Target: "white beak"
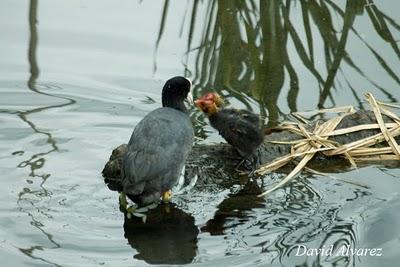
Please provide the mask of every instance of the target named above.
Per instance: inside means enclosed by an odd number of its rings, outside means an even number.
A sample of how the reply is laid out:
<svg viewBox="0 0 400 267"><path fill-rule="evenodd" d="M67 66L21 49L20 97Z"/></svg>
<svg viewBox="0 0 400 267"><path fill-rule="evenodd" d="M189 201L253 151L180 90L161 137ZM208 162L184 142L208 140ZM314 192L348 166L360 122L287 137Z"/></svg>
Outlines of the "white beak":
<svg viewBox="0 0 400 267"><path fill-rule="evenodd" d="M192 82L190 79L186 78L189 82L190 84L190 89L188 94L186 98L187 101L191 104L193 104L193 98L192 91L193 87Z"/></svg>
<svg viewBox="0 0 400 267"><path fill-rule="evenodd" d="M193 97L192 92L189 92L186 98L186 100L190 103L188 104L193 104Z"/></svg>

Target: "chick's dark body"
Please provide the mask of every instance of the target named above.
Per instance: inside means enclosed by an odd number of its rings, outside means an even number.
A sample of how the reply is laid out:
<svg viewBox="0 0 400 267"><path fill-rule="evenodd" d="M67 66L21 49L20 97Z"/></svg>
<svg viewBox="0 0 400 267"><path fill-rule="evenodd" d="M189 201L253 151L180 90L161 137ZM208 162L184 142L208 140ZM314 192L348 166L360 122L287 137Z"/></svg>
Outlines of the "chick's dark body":
<svg viewBox="0 0 400 267"><path fill-rule="evenodd" d="M209 116L209 120L212 127L219 131L219 134L231 145L235 148L242 157L247 158L254 155L258 147L262 144L264 137L258 116L251 112L246 110L230 109L221 109L216 113Z"/></svg>

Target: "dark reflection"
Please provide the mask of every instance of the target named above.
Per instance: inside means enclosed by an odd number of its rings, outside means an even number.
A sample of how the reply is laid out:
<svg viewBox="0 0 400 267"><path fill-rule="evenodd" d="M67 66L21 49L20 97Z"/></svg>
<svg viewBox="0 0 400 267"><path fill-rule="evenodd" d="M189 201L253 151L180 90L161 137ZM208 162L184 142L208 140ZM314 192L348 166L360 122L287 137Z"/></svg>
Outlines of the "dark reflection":
<svg viewBox="0 0 400 267"><path fill-rule="evenodd" d="M234 233L239 229L243 238L242 242L251 241L253 236L261 240L255 245L260 248L262 253L266 253L270 257L274 255L271 262L283 266L319 266L327 264L332 264L338 266L346 266L355 264L357 256L351 254L341 255L336 253L348 247L352 249L358 248L359 242L356 232L357 223L350 219L342 218L340 214L342 207L346 202L361 203L370 199L371 193L364 188L345 184L342 188L338 187L343 197L343 201L328 204L318 190L305 180L299 179L288 185L280 195L264 199L255 197L261 190L256 182L250 182L239 192L231 195L220 203L214 217L201 228L202 232L208 232L212 235L231 235L230 230ZM329 257L323 255L303 256L295 256L299 244L315 249L333 247L333 256ZM234 235L234 239L242 238ZM346 191L343 187L348 188ZM236 240L233 242L241 242Z"/></svg>
<svg viewBox="0 0 400 267"><path fill-rule="evenodd" d="M39 91L37 81L40 72L37 60L38 34L37 26L38 20L37 16L38 6L38 0L31 0L29 7L29 25L30 33L28 53L28 60L30 67L30 76L27 83L28 89L36 93L60 99L66 100L66 102L61 104L32 109L25 111L18 111L17 114L34 132L47 136L47 143L51 146L50 150L33 155L31 158L20 163L17 167L25 167L29 166L31 171L29 176L33 177L38 176L43 179L42 185L51 174L36 175L34 171L43 167L45 162L44 156L55 151L59 150L55 140L49 132L41 130L27 117L31 114L44 111L49 109L62 107L74 104L76 101L72 99L51 94ZM43 188L46 193L47 191Z"/></svg>
<svg viewBox="0 0 400 267"><path fill-rule="evenodd" d="M258 194L262 193L262 191L255 181L249 181L240 191L235 194L231 194L228 198L224 199L218 206L218 210L215 212L213 219L209 220L206 225L201 228L202 232L208 232L212 235L223 235L226 227L226 223L229 219L236 218L241 222L238 224L242 224L249 220L252 215L248 212L255 208L265 208L265 199L257 197Z"/></svg>
<svg viewBox="0 0 400 267"><path fill-rule="evenodd" d="M137 258L151 264L184 264L191 263L196 255L197 249L197 236L199 231L194 222L194 218L177 207L173 204L160 204L158 207L148 212L146 223L143 223L141 218L134 217L130 219L125 218L124 225L125 237L133 248L137 250L138 254L133 257Z"/></svg>
<svg viewBox="0 0 400 267"><path fill-rule="evenodd" d="M38 175L35 171L42 168L45 163L45 156L55 151L59 150L55 140L51 134L51 133L40 129L29 119L29 115L51 109L63 107L76 103L76 101L72 99L51 94L40 91L37 82L40 73L37 58L38 35L37 26L38 21L37 16L38 4L38 0L31 0L29 7L29 25L30 33L28 53L28 59L30 67L30 76L27 83L28 89L36 93L60 99L66 100L65 103L37 108L24 111L16 111L17 115L35 132L47 136L47 144L49 144L52 149L35 154L29 159L21 162L17 167L23 168L29 166L30 170L29 176L34 177L41 177L43 181L41 185L45 196L47 196L47 190L42 186L50 174L44 174ZM21 192L22 195L27 192Z"/></svg>
<svg viewBox="0 0 400 267"><path fill-rule="evenodd" d="M28 81L28 87L32 89L36 86L35 85L37 79L39 75L39 68L37 63L37 59L36 55L38 39L37 24L37 16L38 0L31 0L30 2L29 15L29 24L30 36L29 40L28 59L30 66L30 71L31 75Z"/></svg>
<svg viewBox="0 0 400 267"><path fill-rule="evenodd" d="M346 266L354 264L356 256L351 254L347 255L337 255L337 252L348 247L353 249L357 247L358 242L355 228L356 224L352 221L347 221L340 216L339 213L346 201L359 201L372 194L363 188L356 188L350 189L351 196L340 203L331 203L327 206L326 202L317 190L307 183L297 181L287 187L284 199L270 201L272 202L266 208L270 208L268 215L257 224L263 230L274 233L278 232L281 234L274 241L268 240L259 244L261 246L264 253L278 253L277 261L284 266L295 264L298 266L320 266L328 263L339 266ZM333 255L329 257L323 255L303 256L295 256L299 245L304 245L309 248L318 249L333 247ZM346 192L341 192L344 197ZM264 235L268 238L268 233Z"/></svg>
<svg viewBox="0 0 400 267"><path fill-rule="evenodd" d="M42 168L45 163L45 156L55 151L59 150L55 140L51 134L51 133L40 129L27 117L30 115L39 112L54 108L58 108L70 105L75 103L75 100L50 94L40 91L37 85L37 79L39 75L39 69L37 61L38 34L37 27L38 18L37 20L38 0L31 0L29 7L29 22L30 34L28 54L28 59L30 66L30 76L27 83L28 89L36 93L56 98L60 98L68 101L62 104L46 106L44 107L32 109L25 111L17 111L16 113L34 132L47 136L47 144L49 144L51 148L49 150L35 154L28 159L21 162L18 166L21 168L30 167L30 177L38 177L42 178L42 182L40 186L42 189L42 196L49 196L48 191L43 186L46 180L51 174L36 174L36 171ZM23 190L19 195L20 199L25 193L33 193L29 190ZM10 113L9 111L5 111L3 112ZM23 155L23 151L21 151Z"/></svg>
<svg viewBox="0 0 400 267"><path fill-rule="evenodd" d="M36 201L32 201L30 196L41 199L51 197L52 193L45 186L46 181L50 177L50 173L38 173L39 170L42 169L46 161L45 156L51 153L59 150L56 142L51 133L43 130L36 126L34 122L29 119L29 115L51 109L58 108L74 104L76 101L72 99L55 95L49 93L41 92L37 83L40 71L37 59L38 35L37 25L38 21L37 15L38 11L38 0L31 0L29 6L29 31L30 35L28 53L28 60L30 67L30 75L27 84L28 89L36 93L60 99L66 100L66 102L61 104L53 105L22 111L13 112L6 110L1 112L8 113L14 113L32 129L36 133L46 136L47 140L47 145L49 145L50 149L35 154L18 164L19 169L28 167L30 170L29 177L33 178L38 177L41 179L38 190L33 190L26 186L18 195L17 205L19 206L19 210L26 213L31 219L31 225L39 230L49 242L49 246L33 246L26 248L18 248L23 253L32 258L54 266L61 266L57 264L35 255L36 250L41 251L46 248L56 249L61 247L53 238L52 234L45 231L45 225L35 218L35 213L28 211L30 208L26 209L23 207L27 204L35 207ZM37 211L40 215L51 219L52 217L48 209L38 208ZM19 151L13 154L23 155L25 151ZM28 184L32 184L34 182L30 179L26 179Z"/></svg>
<svg viewBox="0 0 400 267"><path fill-rule="evenodd" d="M37 228L48 240L52 245L51 249L56 249L61 247L60 244L55 241L52 235L48 233L43 229L43 225L40 221L36 220L32 213L28 212L27 213L31 219L31 225ZM34 255L34 252L37 250L41 251L45 249L46 247L39 245L35 245L37 246L31 246L27 248L18 248L22 253L32 258L46 263L55 266L62 266L60 265L40 257ZM48 214L43 211L42 213L47 215ZM31 202L32 207L34 204Z"/></svg>
<svg viewBox="0 0 400 267"><path fill-rule="evenodd" d="M273 125L281 114L277 102L287 79L288 92L286 98L291 112L297 111L299 90L305 90L310 93L314 92L320 96L316 107L335 106L335 99L331 93L332 89L348 90L348 95L354 97L357 103L361 102L363 92L354 84L353 77L349 77L341 68L344 64L362 78L386 95L393 103L396 99L389 90L379 85L379 80L390 79L400 85L398 73L386 62L379 48L365 40L359 32L356 22L358 16L364 16L369 22L370 32L390 45L393 51L393 56L400 58L398 43L393 36L392 31L399 33L400 26L394 19L384 14L372 0L349 0L342 5L335 1L328 0L320 1L309 0L293 1L287 0L255 1L234 1L215 0L206 2L196 1L189 2L181 30L188 28L187 53L184 65L186 74L193 78L197 95L213 89L229 99L234 97L251 110L250 99L255 100L259 105L259 113L265 117L268 111L269 123ZM387 73L387 77L368 77L363 70L364 66L359 66L346 48L350 34L363 43L383 71ZM156 45L157 48L162 40L164 30L167 26L166 17L173 14L169 7L171 1L165 1ZM304 72L304 69L316 79L319 88L303 88L299 82L299 73ZM323 43L321 51L316 50L316 44ZM326 69L321 69L319 61L324 63ZM200 41L195 44L195 35L200 37ZM189 57L194 64L192 69L189 64ZM338 80L346 82L346 88ZM293 64L299 58L301 63ZM301 15L300 24L297 14ZM297 16L290 16L294 11ZM206 12L200 13L200 8Z"/></svg>
<svg viewBox="0 0 400 267"><path fill-rule="evenodd" d="M319 108L323 108L327 98L330 94L330 90L332 87L338 70L341 62L343 58L346 54L345 48L347 41L348 35L352 26L353 26L356 15L363 11L364 2L357 0L348 0L347 2L343 20L343 28L341 32L341 36L339 41L337 42L335 55L328 71L328 75L324 83L322 91L320 95L318 106Z"/></svg>

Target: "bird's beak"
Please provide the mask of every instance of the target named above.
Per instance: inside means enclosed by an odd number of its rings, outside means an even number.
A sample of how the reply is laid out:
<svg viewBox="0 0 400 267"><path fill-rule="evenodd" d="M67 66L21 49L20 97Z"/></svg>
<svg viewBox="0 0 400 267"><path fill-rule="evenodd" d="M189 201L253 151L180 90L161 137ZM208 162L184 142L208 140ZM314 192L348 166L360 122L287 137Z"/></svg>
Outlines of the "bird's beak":
<svg viewBox="0 0 400 267"><path fill-rule="evenodd" d="M201 98L198 99L194 101L194 105L201 110L202 110L202 109L205 105L205 103L203 99Z"/></svg>
<svg viewBox="0 0 400 267"><path fill-rule="evenodd" d="M193 97L192 92L189 92L186 98L186 100L190 103L188 104L193 104Z"/></svg>
<svg viewBox="0 0 400 267"><path fill-rule="evenodd" d="M185 78L189 81L190 85L190 89L188 94L186 98L187 102L191 105L193 104L193 97L192 93L193 87L192 81L188 78Z"/></svg>

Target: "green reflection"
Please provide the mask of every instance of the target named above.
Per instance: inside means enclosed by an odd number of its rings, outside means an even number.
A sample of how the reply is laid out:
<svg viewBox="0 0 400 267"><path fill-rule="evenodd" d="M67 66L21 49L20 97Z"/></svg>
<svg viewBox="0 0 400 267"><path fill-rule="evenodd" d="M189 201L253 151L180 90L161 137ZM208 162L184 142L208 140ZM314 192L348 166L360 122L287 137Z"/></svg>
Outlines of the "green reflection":
<svg viewBox="0 0 400 267"><path fill-rule="evenodd" d="M287 87L284 97L291 112L297 111L298 97L300 90L309 94L319 93L315 109L336 105L333 89L347 90L346 94L353 97L361 107L362 92L367 88L358 88L342 69L345 64L373 87L385 94L390 101L396 101L390 90L380 85L379 79L390 79L400 84L399 74L384 58L390 56L400 57L398 42L394 39L392 31L400 32L399 24L392 18L383 13L373 1L349 0L345 2L304 0L299 1L281 0L262 1L264 0L233 1L213 0L204 2L198 1L189 1L183 24L181 29L188 29L187 42L186 75L191 75L196 85L195 91L198 96L206 91L215 90L227 98L236 98L250 110L252 100L259 104L259 111L264 117L268 113L269 120L272 124L278 120L280 113L278 102ZM360 40L385 73L388 77L368 77L346 49L350 35ZM370 32L386 43L392 48L393 55L382 55L379 48L369 43L357 29L357 20L362 16L369 21ZM165 1L161 16L161 21L156 46L158 48L166 26L166 17L172 15L169 1ZM315 89L303 87L299 82L300 75L304 75L304 70L314 78L318 85ZM196 44L194 36L202 36ZM322 44L322 48L316 48L316 44ZM321 68L319 62L324 64L326 68ZM195 64L188 64L190 58ZM340 82L345 81L345 88ZM300 19L293 14L300 15Z"/></svg>

